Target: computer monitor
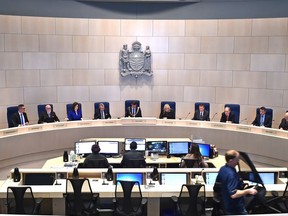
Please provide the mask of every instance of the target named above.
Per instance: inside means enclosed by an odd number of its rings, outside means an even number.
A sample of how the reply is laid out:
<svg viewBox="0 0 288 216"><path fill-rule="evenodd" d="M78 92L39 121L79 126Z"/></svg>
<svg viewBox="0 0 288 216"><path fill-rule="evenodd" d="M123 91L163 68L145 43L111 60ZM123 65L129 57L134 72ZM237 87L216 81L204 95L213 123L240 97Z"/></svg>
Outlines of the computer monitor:
<svg viewBox="0 0 288 216"><path fill-rule="evenodd" d="M207 185L213 185L215 184L218 173L219 172L204 172L203 176L204 180Z"/></svg>
<svg viewBox="0 0 288 216"><path fill-rule="evenodd" d="M210 144L205 144L199 143L198 146L199 144L199 148L201 153L203 157L210 157Z"/></svg>
<svg viewBox="0 0 288 216"><path fill-rule="evenodd" d="M167 152L167 141L150 141L146 143L146 151L147 149L149 153L151 153L166 154Z"/></svg>
<svg viewBox="0 0 288 216"><path fill-rule="evenodd" d="M164 173L160 173L160 184L163 185L179 185L188 184L188 173L168 173L162 172Z"/></svg>
<svg viewBox="0 0 288 216"><path fill-rule="evenodd" d="M267 184L276 184L277 180L277 173L275 172L258 172L259 176L260 174L260 178L261 178L264 185ZM253 173L249 173L249 180L253 182L254 182L254 177Z"/></svg>
<svg viewBox="0 0 288 216"><path fill-rule="evenodd" d="M143 185L143 180L144 174L142 173L116 173L115 180L118 181L116 180L132 181L138 181L140 185Z"/></svg>
<svg viewBox="0 0 288 216"><path fill-rule="evenodd" d="M96 145L96 141L77 141L79 142L75 142L75 154L80 155L87 155L92 153L91 148L95 143Z"/></svg>
<svg viewBox="0 0 288 216"><path fill-rule="evenodd" d="M130 145L132 141L133 143L133 141L137 143L137 151L145 151L146 143L146 139L144 138L126 138L125 141L125 151L130 151Z"/></svg>
<svg viewBox="0 0 288 216"><path fill-rule="evenodd" d="M101 150L100 151L101 154L108 155L108 156L111 155L111 156L114 155L118 155L119 153L119 142L117 141L98 141L98 144Z"/></svg>
<svg viewBox="0 0 288 216"><path fill-rule="evenodd" d="M187 154L188 152L189 146L189 142L168 142L168 150L169 155L178 156L182 156Z"/></svg>

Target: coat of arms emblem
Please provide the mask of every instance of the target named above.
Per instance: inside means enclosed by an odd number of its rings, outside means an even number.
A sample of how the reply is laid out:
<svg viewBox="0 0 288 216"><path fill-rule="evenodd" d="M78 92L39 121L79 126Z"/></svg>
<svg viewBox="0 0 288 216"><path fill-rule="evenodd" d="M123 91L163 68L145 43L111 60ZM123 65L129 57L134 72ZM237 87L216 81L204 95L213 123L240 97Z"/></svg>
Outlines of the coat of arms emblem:
<svg viewBox="0 0 288 216"><path fill-rule="evenodd" d="M122 49L120 50L119 63L120 69L120 73L122 76L133 75L137 78L137 77L141 75L145 75L152 76L151 62L151 54L150 47L148 46L147 45L145 51L142 51L141 44L141 43L137 41L132 44L132 49L130 52L128 49L127 44L124 44Z"/></svg>

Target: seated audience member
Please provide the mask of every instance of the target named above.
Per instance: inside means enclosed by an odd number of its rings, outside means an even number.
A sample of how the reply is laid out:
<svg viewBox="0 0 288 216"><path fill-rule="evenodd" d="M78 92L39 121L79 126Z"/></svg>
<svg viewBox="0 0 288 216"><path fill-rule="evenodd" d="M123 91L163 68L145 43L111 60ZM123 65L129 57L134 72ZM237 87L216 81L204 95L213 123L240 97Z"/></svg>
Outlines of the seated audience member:
<svg viewBox="0 0 288 216"><path fill-rule="evenodd" d="M15 127L29 125L29 121L27 115L25 111L25 107L24 104L19 104L18 107L18 112L13 114L11 118L13 119L11 120L13 125L13 127Z"/></svg>
<svg viewBox="0 0 288 216"><path fill-rule="evenodd" d="M107 118L111 119L111 116L108 109L106 109L104 104L102 102L101 104L100 102L99 107L95 112L94 117L94 119L109 119Z"/></svg>
<svg viewBox="0 0 288 216"><path fill-rule="evenodd" d="M160 114L159 118L161 119L165 118L170 119L175 119L175 113L173 109L172 110L169 104L165 104Z"/></svg>
<svg viewBox="0 0 288 216"><path fill-rule="evenodd" d="M196 159L197 161L198 162L193 164L195 165L191 168L208 168L208 164L204 161L204 157L202 155L200 151L199 146L197 143L192 143L192 144L189 150L189 154L187 154L184 158L183 156L181 163L181 167L186 167L185 161L183 159Z"/></svg>
<svg viewBox="0 0 288 216"><path fill-rule="evenodd" d="M78 102L74 102L72 106L72 108L68 113L68 117L69 121L81 120L82 118L82 113L80 107L79 109L79 104Z"/></svg>
<svg viewBox="0 0 288 216"><path fill-rule="evenodd" d="M199 107L199 109L195 111L194 116L192 119L193 120L208 121L210 121L209 113L206 109L205 111L205 106L202 104L200 104Z"/></svg>
<svg viewBox="0 0 288 216"><path fill-rule="evenodd" d="M125 117L142 117L142 115L141 108L137 106L137 105L136 101L134 101L130 104L132 105L128 107L125 113Z"/></svg>
<svg viewBox="0 0 288 216"><path fill-rule="evenodd" d="M45 123L59 122L59 120L55 112L52 110L51 105L47 104L45 107L45 111L41 113L39 120L38 119L38 124Z"/></svg>
<svg viewBox="0 0 288 216"><path fill-rule="evenodd" d="M130 143L130 151L129 151L125 153L124 153L121 163L122 167L126 167L127 166L127 162L130 160L143 160L145 159L142 153L142 152L137 151L137 143L134 141Z"/></svg>
<svg viewBox="0 0 288 216"><path fill-rule="evenodd" d="M284 117L281 121L280 126L279 124L279 129L286 130L288 130L288 111L287 111L284 116Z"/></svg>
<svg viewBox="0 0 288 216"><path fill-rule="evenodd" d="M224 111L221 116L220 122L235 123L236 123L235 120L235 115L234 115L232 111L231 113L231 108L229 107L225 107Z"/></svg>
<svg viewBox="0 0 288 216"><path fill-rule="evenodd" d="M257 126L259 126L271 128L272 124L272 121L271 116L266 114L266 109L265 107L261 107L259 112L260 113L256 115L255 119L252 123L252 125Z"/></svg>
<svg viewBox="0 0 288 216"><path fill-rule="evenodd" d="M103 155L99 154L99 153L101 150L98 144L93 144L91 148L92 154L88 155L84 161L83 167L90 168L94 168L90 165L93 164L93 161L98 160L104 160L104 163L105 168L107 168L110 166L108 161L106 157ZM95 168L104 168L104 167L96 167L95 165Z"/></svg>

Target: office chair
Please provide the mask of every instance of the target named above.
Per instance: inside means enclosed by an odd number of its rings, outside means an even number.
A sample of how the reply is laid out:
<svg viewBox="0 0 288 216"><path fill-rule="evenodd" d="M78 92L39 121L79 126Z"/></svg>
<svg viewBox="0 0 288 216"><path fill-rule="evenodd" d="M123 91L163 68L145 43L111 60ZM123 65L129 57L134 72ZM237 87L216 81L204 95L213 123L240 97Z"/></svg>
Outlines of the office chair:
<svg viewBox="0 0 288 216"><path fill-rule="evenodd" d="M132 159L125 161L125 165L124 163L123 168L146 168L146 163L145 159Z"/></svg>
<svg viewBox="0 0 288 216"><path fill-rule="evenodd" d="M99 195L98 193L93 193L91 187L90 183L88 179L72 179L70 178L66 180L66 193L62 194L65 198L66 204L66 215L75 215L79 216L86 215L97 215L97 202ZM82 193L82 188L85 188L85 191L88 189L88 192L83 192Z"/></svg>
<svg viewBox="0 0 288 216"><path fill-rule="evenodd" d="M104 159L90 159L86 161L81 168L107 168L110 166L107 166L105 162L107 161Z"/></svg>
<svg viewBox="0 0 288 216"><path fill-rule="evenodd" d="M38 118L40 118L41 114L42 114L45 110L46 112L45 107L47 104L39 104L37 107L38 114ZM53 111L53 104L49 104L51 107L51 111Z"/></svg>
<svg viewBox="0 0 288 216"><path fill-rule="evenodd" d="M139 182L137 181L122 181L118 180L116 181L115 194L115 199L113 200L114 204L114 215L119 216L139 216L144 215L146 214L145 209L147 203L147 199L143 198ZM132 190L133 188L133 192L132 194Z"/></svg>
<svg viewBox="0 0 288 216"><path fill-rule="evenodd" d="M195 102L195 111L198 110L199 110L199 105L203 104L205 108L205 110L207 110L210 116L210 103L206 102Z"/></svg>
<svg viewBox="0 0 288 216"><path fill-rule="evenodd" d="M126 111L133 101L135 101L138 107L140 107L140 100L125 100L125 113Z"/></svg>
<svg viewBox="0 0 288 216"><path fill-rule="evenodd" d="M171 107L170 108L174 110L174 111L176 115L176 102L174 101L161 101L161 108L160 113L163 109L165 104L167 104Z"/></svg>
<svg viewBox="0 0 288 216"><path fill-rule="evenodd" d="M178 197L174 196L171 197L175 207L175 211L174 215L187 216L195 216L204 214L205 210L205 202L206 198L205 191L205 185L200 184L192 185L183 184L179 195ZM202 194L200 198L199 191L203 186L204 190L203 195ZM185 192L186 194L188 190L189 196L185 195Z"/></svg>
<svg viewBox="0 0 288 216"><path fill-rule="evenodd" d="M7 120L8 126L9 128L14 127L12 120L12 117L14 113L18 112L18 106L9 106L11 107L7 107Z"/></svg>
<svg viewBox="0 0 288 216"><path fill-rule="evenodd" d="M24 187L20 186L22 187L8 187L7 190L7 201L6 199L7 210L8 214L39 214L41 202L42 202L42 199L34 199L33 193L31 187Z"/></svg>
<svg viewBox="0 0 288 216"><path fill-rule="evenodd" d="M231 111L235 116L235 123L238 124L239 124L240 114L240 105L238 104L226 104L225 103L224 108L226 107L230 107Z"/></svg>

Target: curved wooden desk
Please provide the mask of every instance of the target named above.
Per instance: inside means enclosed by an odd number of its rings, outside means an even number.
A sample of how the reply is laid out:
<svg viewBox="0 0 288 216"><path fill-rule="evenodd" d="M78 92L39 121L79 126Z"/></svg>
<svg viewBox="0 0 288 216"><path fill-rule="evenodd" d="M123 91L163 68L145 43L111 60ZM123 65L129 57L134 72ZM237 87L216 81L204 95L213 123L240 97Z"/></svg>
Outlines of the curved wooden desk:
<svg viewBox="0 0 288 216"><path fill-rule="evenodd" d="M22 163L48 159L62 155L63 150L70 150L74 148L74 142L83 139L91 137L116 138L131 137L180 138L201 137L207 143L215 144L221 150L234 149L247 152L253 160L261 163L279 166L288 166L288 160L287 156L288 148L288 132L281 130L257 127L246 125L230 124L214 122L206 122L187 120L173 120L150 118L124 118L120 119L98 120L93 120L53 123L49 124L35 125L0 130L0 169L14 166Z"/></svg>

